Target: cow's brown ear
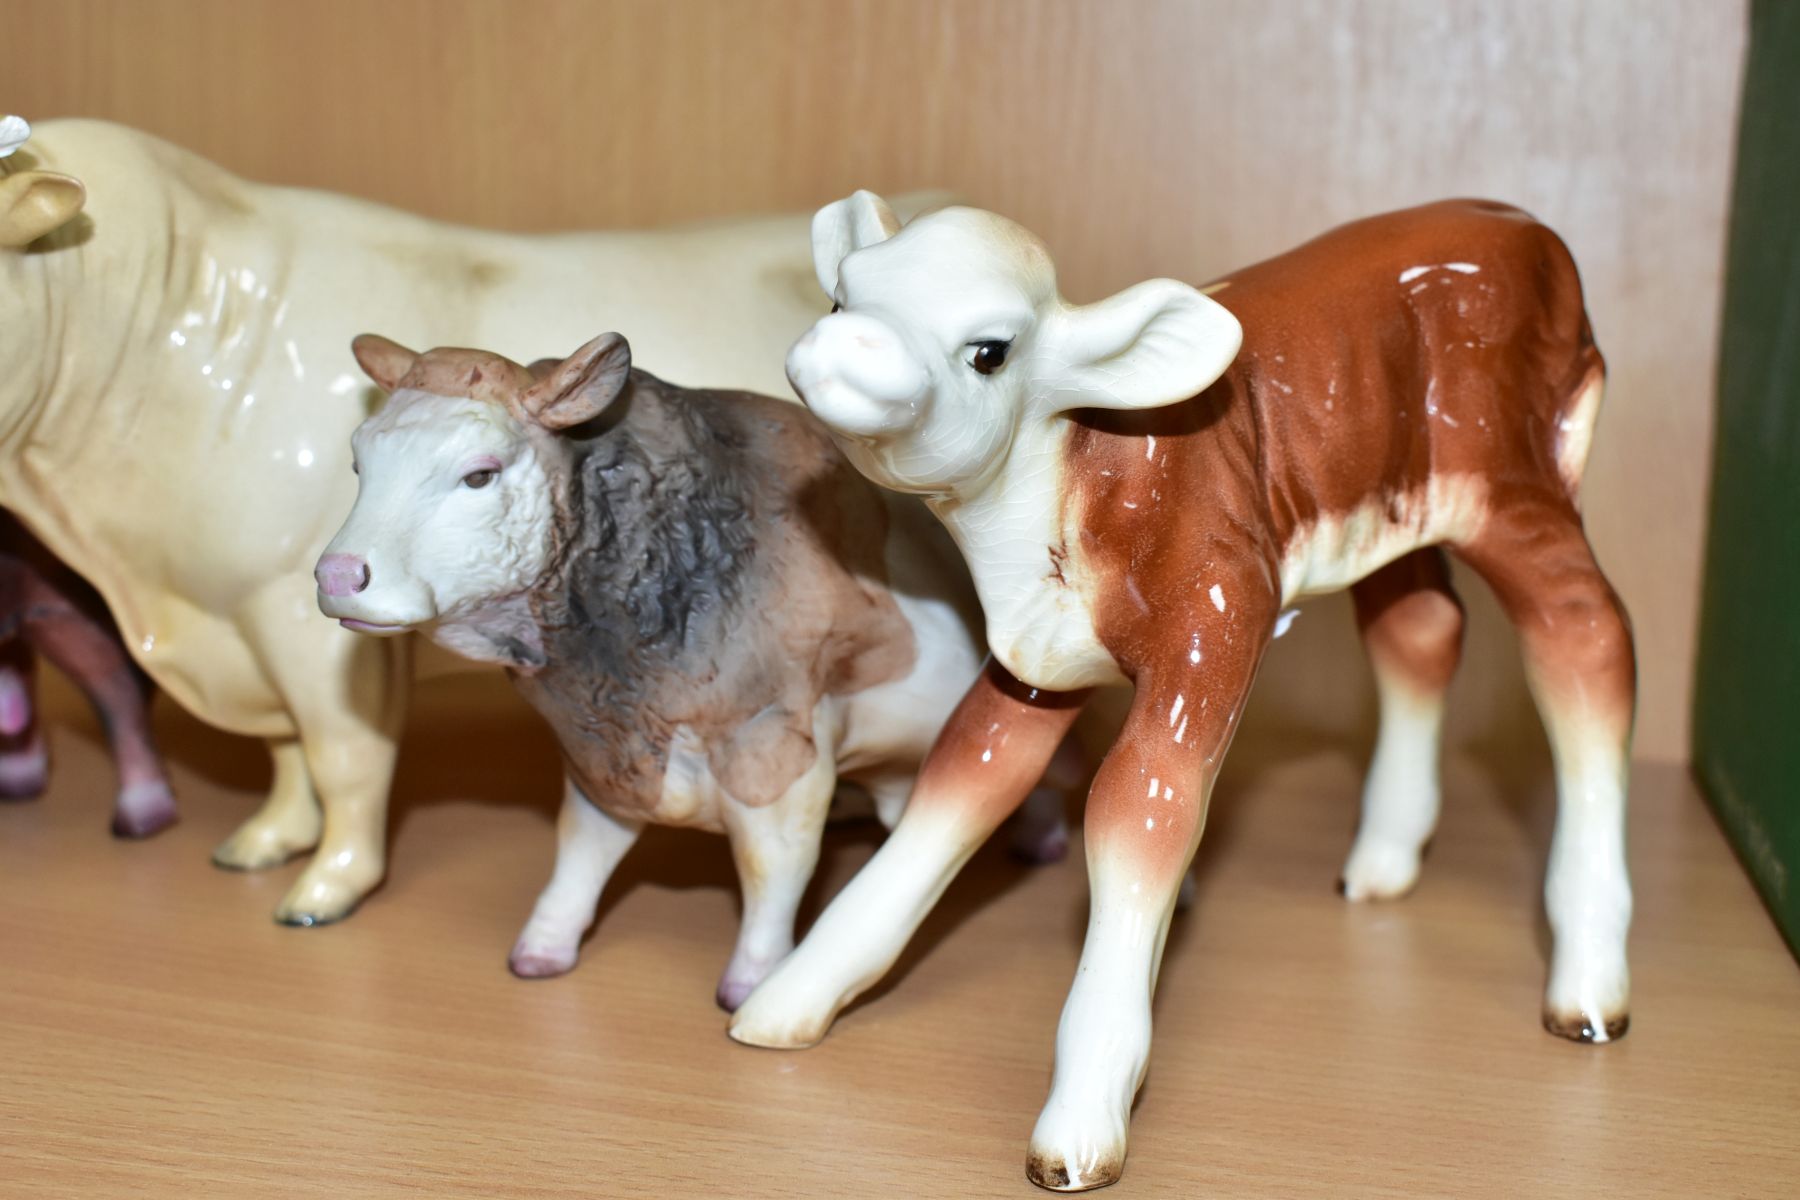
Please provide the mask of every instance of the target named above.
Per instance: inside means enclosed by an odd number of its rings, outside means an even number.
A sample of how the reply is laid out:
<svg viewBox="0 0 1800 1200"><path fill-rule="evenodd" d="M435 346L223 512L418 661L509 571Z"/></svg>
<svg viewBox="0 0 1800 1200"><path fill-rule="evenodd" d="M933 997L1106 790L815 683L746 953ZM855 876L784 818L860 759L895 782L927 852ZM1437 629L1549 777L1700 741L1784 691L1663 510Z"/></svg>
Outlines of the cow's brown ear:
<svg viewBox="0 0 1800 1200"><path fill-rule="evenodd" d="M544 374L523 398L523 410L528 417L548 429L563 430L590 420L605 410L625 389L631 369L631 354L628 342L619 333L606 333L588 342L567 359Z"/></svg>
<svg viewBox="0 0 1800 1200"><path fill-rule="evenodd" d="M21 248L63 225L79 213L85 201L85 186L73 177L55 172L31 170L0 178L0 247Z"/></svg>
<svg viewBox="0 0 1800 1200"><path fill-rule="evenodd" d="M352 343L352 352L365 373L382 389L391 393L397 390L420 356L415 352L379 335L366 333L357 336Z"/></svg>

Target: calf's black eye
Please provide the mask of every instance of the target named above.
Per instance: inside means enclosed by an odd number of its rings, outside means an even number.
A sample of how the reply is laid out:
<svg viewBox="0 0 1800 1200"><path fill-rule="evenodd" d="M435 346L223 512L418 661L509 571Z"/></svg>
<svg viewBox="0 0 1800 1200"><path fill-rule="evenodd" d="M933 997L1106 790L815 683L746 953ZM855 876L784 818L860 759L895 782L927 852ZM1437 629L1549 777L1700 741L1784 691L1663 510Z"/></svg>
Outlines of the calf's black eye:
<svg viewBox="0 0 1800 1200"><path fill-rule="evenodd" d="M999 370L1005 363L1010 347L1010 341L992 340L985 340L971 343L974 352L969 365L979 374L990 375Z"/></svg>
<svg viewBox="0 0 1800 1200"><path fill-rule="evenodd" d="M462 480L463 484L472 489L479 489L488 486L498 474L498 469L480 469L466 474Z"/></svg>

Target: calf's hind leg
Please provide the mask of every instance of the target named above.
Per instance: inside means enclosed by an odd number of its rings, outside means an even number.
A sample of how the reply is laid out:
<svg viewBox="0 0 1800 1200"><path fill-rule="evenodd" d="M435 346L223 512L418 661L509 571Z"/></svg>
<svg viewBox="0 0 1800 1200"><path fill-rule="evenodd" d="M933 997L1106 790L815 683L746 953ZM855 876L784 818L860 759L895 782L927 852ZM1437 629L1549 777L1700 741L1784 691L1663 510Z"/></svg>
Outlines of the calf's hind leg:
<svg viewBox="0 0 1800 1200"><path fill-rule="evenodd" d="M1372 666L1379 699L1379 728L1376 746L1365 783L1360 827L1341 877L1341 891L1349 900L1400 898L1416 884L1422 852L1435 827L1440 807L1439 755L1445 695L1460 658L1464 619L1462 607L1451 587L1448 566L1441 550L1430 548L1405 555L1352 587L1357 619Z"/></svg>
<svg viewBox="0 0 1800 1200"><path fill-rule="evenodd" d="M1633 908L1624 848L1629 744L1635 704L1635 663L1630 626L1619 600L1597 566L1576 514L1561 498L1516 506L1490 516L1479 537L1457 550L1489 582L1519 632L1530 688L1544 723L1554 758L1558 805L1545 886L1546 911L1555 938L1543 1020L1550 1032L1579 1041L1605 1042L1623 1035L1628 1025L1629 982L1625 942Z"/></svg>

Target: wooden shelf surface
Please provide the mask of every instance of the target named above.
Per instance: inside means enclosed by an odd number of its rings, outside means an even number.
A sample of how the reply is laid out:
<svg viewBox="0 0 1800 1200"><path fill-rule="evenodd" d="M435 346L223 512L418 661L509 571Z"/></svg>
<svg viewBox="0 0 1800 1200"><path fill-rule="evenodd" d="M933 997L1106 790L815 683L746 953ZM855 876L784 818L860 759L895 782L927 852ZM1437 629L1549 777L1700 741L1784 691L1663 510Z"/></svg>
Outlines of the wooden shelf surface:
<svg viewBox="0 0 1800 1200"><path fill-rule="evenodd" d="M267 773L259 748L161 712L184 812L181 824L148 844L118 843L106 835L111 769L91 731L57 731L51 794L0 813L0 1196L1033 1196L1022 1170L1025 1142L1048 1084L1051 1044L1086 917L1080 860L1029 870L991 844L955 884L891 983L847 1014L820 1048L781 1054L731 1044L711 997L735 931L737 900L723 840L661 831L647 836L615 881L574 975L524 983L507 974L504 957L551 864L556 773L552 743L519 709L426 704L409 735L395 805L390 880L349 922L322 930L283 929L267 916L298 866L246 876L209 867L207 851L251 811ZM1153 1069L1138 1104L1122 1196L1793 1196L1800 1187L1800 975L1683 771L1646 764L1634 778L1630 852L1636 880L1633 1028L1620 1044L1594 1049L1553 1040L1537 1024L1547 938L1539 895L1552 803L1543 751L1454 756L1445 817L1416 894L1401 903L1353 907L1332 890L1353 821L1362 755L1353 747L1247 745L1235 749L1202 848L1199 904L1173 930L1157 1006ZM877 844L868 826L833 831L815 895L833 893Z"/></svg>

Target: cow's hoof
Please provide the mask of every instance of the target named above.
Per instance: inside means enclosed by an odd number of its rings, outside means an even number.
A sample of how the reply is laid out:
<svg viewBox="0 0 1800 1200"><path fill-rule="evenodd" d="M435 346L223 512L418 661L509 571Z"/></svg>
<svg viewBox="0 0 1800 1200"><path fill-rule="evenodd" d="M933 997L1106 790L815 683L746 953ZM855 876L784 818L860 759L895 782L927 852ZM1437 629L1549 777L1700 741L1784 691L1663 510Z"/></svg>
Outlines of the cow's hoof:
<svg viewBox="0 0 1800 1200"><path fill-rule="evenodd" d="M729 1037L743 1044L772 1049L804 1049L819 1043L828 1031L834 1012L821 1017L807 1011L808 1006L794 1002L781 985L781 978L778 974L750 992L736 1007L728 1027Z"/></svg>
<svg viewBox="0 0 1800 1200"><path fill-rule="evenodd" d="M34 738L29 745L21 749L0 754L0 801L22 801L35 799L42 795L48 784L48 753L42 742Z"/></svg>
<svg viewBox="0 0 1800 1200"><path fill-rule="evenodd" d="M577 953L575 949L543 948L528 948L519 946L514 948L509 958L509 968L512 974L523 979L536 979L556 977L568 973L576 965Z"/></svg>
<svg viewBox="0 0 1800 1200"><path fill-rule="evenodd" d="M1593 1017L1580 1013L1560 1013L1547 1008L1543 1014L1543 1023L1546 1030L1554 1035L1581 1043L1601 1044L1619 1040L1628 1032L1630 1022L1628 1012L1609 1017Z"/></svg>
<svg viewBox="0 0 1800 1200"><path fill-rule="evenodd" d="M156 781L128 786L118 797L111 825L113 836L125 839L141 839L150 837L173 824L179 816L175 800L166 783Z"/></svg>
<svg viewBox="0 0 1800 1200"><path fill-rule="evenodd" d="M1357 901L1399 899L1409 893L1417 882L1420 871L1420 855L1417 848L1388 840L1371 838L1357 840L1347 861L1337 889L1348 900Z"/></svg>

